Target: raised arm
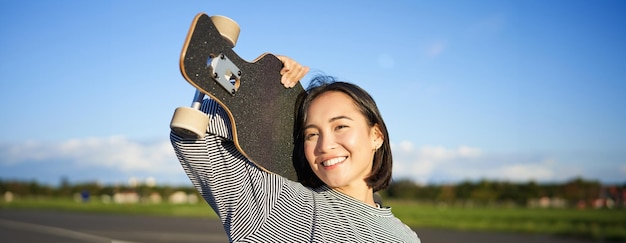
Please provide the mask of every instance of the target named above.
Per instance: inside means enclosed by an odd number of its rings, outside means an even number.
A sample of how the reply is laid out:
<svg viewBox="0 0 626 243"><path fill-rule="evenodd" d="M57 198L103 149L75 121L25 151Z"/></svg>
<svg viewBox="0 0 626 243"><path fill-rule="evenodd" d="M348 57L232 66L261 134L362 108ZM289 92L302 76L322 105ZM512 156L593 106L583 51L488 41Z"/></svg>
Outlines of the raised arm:
<svg viewBox="0 0 626 243"><path fill-rule="evenodd" d="M228 234L231 239L239 239L246 232L251 232L250 228L259 227L259 223L255 224L250 222L262 222L272 209L284 186L288 183L287 179L260 169L240 153L233 142L232 129L227 112L215 101L208 99L203 101L201 109L211 119L205 136L200 139L186 139L172 132L170 138L176 154L184 170L196 188L221 219ZM287 57L278 56L285 66L281 71L282 76L281 83L286 87L292 87L308 72L308 68L301 65Z"/></svg>

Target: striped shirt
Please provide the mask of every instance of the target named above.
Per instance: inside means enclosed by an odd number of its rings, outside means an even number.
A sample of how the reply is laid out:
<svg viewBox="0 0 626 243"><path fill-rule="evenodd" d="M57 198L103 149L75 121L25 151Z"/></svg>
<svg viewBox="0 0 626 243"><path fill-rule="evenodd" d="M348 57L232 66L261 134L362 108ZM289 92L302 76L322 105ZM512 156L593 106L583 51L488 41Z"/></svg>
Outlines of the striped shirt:
<svg viewBox="0 0 626 243"><path fill-rule="evenodd" d="M317 188L309 188L280 176L260 169L239 152L232 141L231 127L227 113L215 102L207 99L203 102L201 110L209 115L211 120L206 137L198 140L186 140L171 132L170 138L177 156L189 178L203 197L218 215L231 242L420 242L418 235L393 215L390 208L375 208L349 196L324 186Z"/></svg>

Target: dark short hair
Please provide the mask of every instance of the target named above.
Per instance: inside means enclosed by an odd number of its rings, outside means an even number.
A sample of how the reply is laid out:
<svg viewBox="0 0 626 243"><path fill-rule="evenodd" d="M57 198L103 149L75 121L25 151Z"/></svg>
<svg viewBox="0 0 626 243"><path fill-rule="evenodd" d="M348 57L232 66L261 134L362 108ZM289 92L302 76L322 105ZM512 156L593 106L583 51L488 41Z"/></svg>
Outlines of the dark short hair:
<svg viewBox="0 0 626 243"><path fill-rule="evenodd" d="M338 81L334 77L328 76L317 76L311 82L308 88L299 95L296 101L294 115L293 139L294 145L292 156L292 162L296 172L298 181L305 186L315 188L325 184L315 174L307 161L304 151L304 128L307 117L307 111L312 101L324 93L331 91L336 91L341 92L349 96L360 111L364 116L370 126L377 125L382 133L384 141L381 148L376 151L374 156L371 174L365 180L368 186L372 188L374 192L387 188L391 180L392 166L392 158L391 149L388 132L385 124L374 100L365 90L354 84Z"/></svg>

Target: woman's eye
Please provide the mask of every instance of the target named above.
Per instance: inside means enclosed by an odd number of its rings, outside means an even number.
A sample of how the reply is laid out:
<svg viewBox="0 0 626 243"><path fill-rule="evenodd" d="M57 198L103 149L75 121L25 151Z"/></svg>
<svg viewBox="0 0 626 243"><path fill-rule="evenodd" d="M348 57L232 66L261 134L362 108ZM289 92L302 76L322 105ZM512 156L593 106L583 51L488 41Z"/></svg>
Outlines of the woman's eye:
<svg viewBox="0 0 626 243"><path fill-rule="evenodd" d="M340 130L345 128L349 128L348 127L347 125L339 125L335 127L335 130Z"/></svg>
<svg viewBox="0 0 626 243"><path fill-rule="evenodd" d="M308 133L306 134L305 135L305 140L309 140L313 138L319 134L315 133Z"/></svg>

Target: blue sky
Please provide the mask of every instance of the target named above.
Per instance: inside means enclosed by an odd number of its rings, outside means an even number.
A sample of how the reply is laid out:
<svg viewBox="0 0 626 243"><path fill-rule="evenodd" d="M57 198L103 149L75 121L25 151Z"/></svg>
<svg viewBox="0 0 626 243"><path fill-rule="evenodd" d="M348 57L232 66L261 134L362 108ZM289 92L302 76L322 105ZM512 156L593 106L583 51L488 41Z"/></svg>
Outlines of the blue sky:
<svg viewBox="0 0 626 243"><path fill-rule="evenodd" d="M4 1L0 3L0 110L0 179L36 180L47 183L58 183L64 176L71 181L99 181L105 183L125 183L130 176L142 180L153 176L158 183L183 184L189 183L168 144L169 122L175 107L189 105L194 91L181 77L178 64L181 48L192 19L199 12L230 17L238 22L242 29L236 50L244 59L251 60L265 52L287 55L312 68L313 72L302 81L306 85L312 74L324 73L362 86L374 96L388 125L394 156L394 179L409 178L420 183L450 183L466 180L487 179L517 181L561 182L580 176L608 183L626 183L626 44L626 1L395 1L298 1L255 2L211 1L69 1Z"/></svg>

